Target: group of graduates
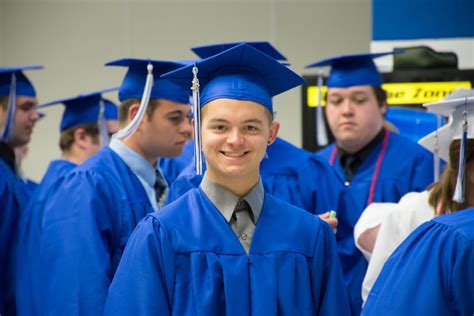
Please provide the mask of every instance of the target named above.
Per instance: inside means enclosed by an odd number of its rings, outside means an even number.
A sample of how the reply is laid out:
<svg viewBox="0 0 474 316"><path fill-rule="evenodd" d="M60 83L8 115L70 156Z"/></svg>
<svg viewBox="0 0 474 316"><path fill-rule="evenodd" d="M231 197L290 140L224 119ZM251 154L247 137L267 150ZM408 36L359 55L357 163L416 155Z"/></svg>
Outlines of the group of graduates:
<svg viewBox="0 0 474 316"><path fill-rule="evenodd" d="M332 67L327 79L326 116L336 142L313 154L296 147L277 136L280 125L274 118L272 97L304 84L304 79L290 69L285 57L266 41L209 45L192 48L200 59L192 61L171 61L126 58L106 63L128 69L120 86L38 105L34 88L23 72L41 67L35 66L0 68L0 275L0 315L412 315L474 315L474 210L464 210L474 205L474 172L471 161L474 156L474 94L472 90L456 91L445 100L426 106L432 111L450 118L447 124L417 144L397 134L383 118L387 110L386 93L373 59L390 53L339 56L314 63L308 67ZM39 115L38 109L64 104L60 141L62 157L51 162L41 183L33 189L25 183L15 162L15 149L27 144ZM119 107L103 96L118 90ZM444 172L438 179L439 157L443 158Z"/></svg>

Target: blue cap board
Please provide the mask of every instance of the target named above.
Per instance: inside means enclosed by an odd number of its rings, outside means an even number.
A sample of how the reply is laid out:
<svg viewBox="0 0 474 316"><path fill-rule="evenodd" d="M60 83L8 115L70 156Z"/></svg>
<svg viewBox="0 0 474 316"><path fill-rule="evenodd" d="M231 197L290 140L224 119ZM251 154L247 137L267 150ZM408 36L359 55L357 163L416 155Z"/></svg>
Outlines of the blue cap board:
<svg viewBox="0 0 474 316"><path fill-rule="evenodd" d="M304 79L290 69L259 50L247 44L242 43L216 55L196 62L201 90L200 98L202 106L215 99L224 98L252 101L259 103L273 112L272 97L304 83ZM189 65L165 74L161 77L167 79L183 87L189 88L193 77L193 65Z"/></svg>
<svg viewBox="0 0 474 316"><path fill-rule="evenodd" d="M99 119L100 108L102 101L104 106L104 116L105 120L118 120L118 113L117 106L112 102L102 98L102 94L117 91L119 88L110 88L76 96L57 100L46 103L39 106L40 109L58 104L63 104L65 108L61 122L60 129L62 131L78 125L90 123L97 123Z"/></svg>
<svg viewBox="0 0 474 316"><path fill-rule="evenodd" d="M119 90L119 100L124 101L131 98L142 98L145 86L147 75L147 66L150 62L153 66L153 75L154 79L150 97L152 99L165 99L180 103L188 104L191 91L189 86L184 88L178 86L166 80L159 78L162 74L181 67L187 64L186 62L163 61L161 60L141 59L125 58L108 62L105 66L117 66L128 67L128 70L123 80Z"/></svg>
<svg viewBox="0 0 474 316"><path fill-rule="evenodd" d="M35 97L36 93L34 88L32 84L22 71L43 69L43 66L37 65L32 65L30 66L8 67L0 67L0 96L9 96L10 92L10 88L12 83L12 74L15 74L16 78L16 96L28 96Z"/></svg>
<svg viewBox="0 0 474 316"><path fill-rule="evenodd" d="M280 53L273 45L268 42L264 41L256 41L254 42L241 42L225 43L208 45L195 47L191 48L194 53L201 58L207 58L222 52L233 47L243 43L249 45L275 59L279 61L287 61L287 58Z"/></svg>
<svg viewBox="0 0 474 316"><path fill-rule="evenodd" d="M377 69L373 59L384 56L402 53L402 50L396 50L396 51L377 53L372 53L348 55L344 55L325 59L309 65L305 68L310 68L328 66L332 66L327 81L327 86L330 88L346 88L354 86L358 86L367 85L379 87L383 84L382 79L380 74Z"/></svg>

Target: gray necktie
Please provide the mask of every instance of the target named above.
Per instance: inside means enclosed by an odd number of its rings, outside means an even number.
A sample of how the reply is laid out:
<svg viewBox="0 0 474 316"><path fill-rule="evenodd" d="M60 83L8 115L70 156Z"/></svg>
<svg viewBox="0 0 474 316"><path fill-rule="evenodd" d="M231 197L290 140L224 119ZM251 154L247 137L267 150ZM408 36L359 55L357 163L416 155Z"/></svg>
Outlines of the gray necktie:
<svg viewBox="0 0 474 316"><path fill-rule="evenodd" d="M233 217L231 221L231 226L233 230L239 239L247 254L249 253L250 246L253 236L255 228L255 225L252 219L253 215L250 206L245 199L240 199L237 203L234 212Z"/></svg>
<svg viewBox="0 0 474 316"><path fill-rule="evenodd" d="M162 208L164 204L166 201L168 194L168 187L166 181L158 170L155 170L156 174L156 179L154 187L158 208Z"/></svg>

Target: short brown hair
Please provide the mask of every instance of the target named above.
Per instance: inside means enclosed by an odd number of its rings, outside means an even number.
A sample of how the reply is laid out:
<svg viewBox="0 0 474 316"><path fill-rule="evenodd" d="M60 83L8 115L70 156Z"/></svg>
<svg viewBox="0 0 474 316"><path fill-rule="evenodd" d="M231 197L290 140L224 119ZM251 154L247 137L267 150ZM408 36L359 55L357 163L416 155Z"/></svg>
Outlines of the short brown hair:
<svg viewBox="0 0 474 316"><path fill-rule="evenodd" d="M8 101L9 97L7 96L0 96L0 107L4 109L2 110L6 110L8 103Z"/></svg>
<svg viewBox="0 0 474 316"><path fill-rule="evenodd" d="M383 89L381 87L375 86L371 86L375 96L378 103L379 107L381 107L385 104L387 104L387 92Z"/></svg>
<svg viewBox="0 0 474 316"><path fill-rule="evenodd" d="M142 99L138 98L131 98L122 102L119 107L119 123L121 127L125 126L128 122L128 118L130 107L134 104L140 104ZM155 110L159 104L158 99L150 99L147 109L148 119L151 120L151 118Z"/></svg>
<svg viewBox="0 0 474 316"><path fill-rule="evenodd" d="M454 194L458 172L460 148L460 140L453 140L450 146L449 155L450 163L446 165L445 169L439 181L433 184L428 188L429 192L429 204L435 211L436 215L440 215L454 212L468 208L467 202L462 203L458 203L452 200ZM466 171L474 167L474 139L467 139L466 150L466 169L465 176L468 172Z"/></svg>
<svg viewBox="0 0 474 316"><path fill-rule="evenodd" d="M77 129L82 128L86 134L92 137L94 141L99 142L99 129L97 123L88 123L74 126L67 129L61 132L59 144L61 151L66 152L70 150L74 142L74 134Z"/></svg>

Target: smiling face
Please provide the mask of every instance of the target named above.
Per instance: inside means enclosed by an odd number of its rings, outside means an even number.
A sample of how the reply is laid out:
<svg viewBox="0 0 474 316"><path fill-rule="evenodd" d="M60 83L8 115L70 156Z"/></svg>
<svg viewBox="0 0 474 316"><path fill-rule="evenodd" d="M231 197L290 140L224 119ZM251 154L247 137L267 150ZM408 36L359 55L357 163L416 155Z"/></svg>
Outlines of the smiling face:
<svg viewBox="0 0 474 316"><path fill-rule="evenodd" d="M350 153L354 153L360 150L372 140L379 132L383 125L385 112L387 108L386 104L379 105L372 86L355 86L347 88L329 88L327 95L327 99L326 114L330 128L336 139L338 146Z"/></svg>
<svg viewBox="0 0 474 316"><path fill-rule="evenodd" d="M271 120L268 110L257 102L228 99L217 99L206 104L202 110L202 132L203 150L206 160L207 168L206 175L214 181L228 187L232 183L242 182L255 184L259 178L259 166L265 155L267 146L275 140L279 128L279 124Z"/></svg>

